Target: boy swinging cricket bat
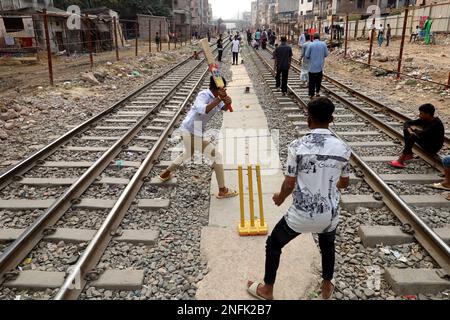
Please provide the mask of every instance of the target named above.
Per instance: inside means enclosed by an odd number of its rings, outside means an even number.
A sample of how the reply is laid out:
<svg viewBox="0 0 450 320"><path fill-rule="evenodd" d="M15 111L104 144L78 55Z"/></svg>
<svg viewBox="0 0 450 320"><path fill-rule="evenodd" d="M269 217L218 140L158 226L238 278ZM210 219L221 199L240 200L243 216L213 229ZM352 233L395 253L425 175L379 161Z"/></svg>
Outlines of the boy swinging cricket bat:
<svg viewBox="0 0 450 320"><path fill-rule="evenodd" d="M221 73L213 55L209 44L208 39L205 38L199 41L202 48L209 67L209 69L211 73L215 83L218 88L223 88L225 87L224 82L223 82ZM233 112L233 110L231 104L230 104L225 105L227 111Z"/></svg>

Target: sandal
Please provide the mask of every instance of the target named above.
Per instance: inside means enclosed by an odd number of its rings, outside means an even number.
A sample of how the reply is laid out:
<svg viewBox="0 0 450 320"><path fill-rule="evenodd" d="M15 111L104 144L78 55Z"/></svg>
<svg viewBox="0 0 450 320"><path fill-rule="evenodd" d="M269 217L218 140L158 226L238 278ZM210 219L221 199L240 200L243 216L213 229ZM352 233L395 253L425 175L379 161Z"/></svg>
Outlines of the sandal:
<svg viewBox="0 0 450 320"><path fill-rule="evenodd" d="M171 173L168 177L164 178L163 178L159 175L155 178L160 182L165 182L173 178L173 176Z"/></svg>
<svg viewBox="0 0 450 320"><path fill-rule="evenodd" d="M394 167L402 169L406 167L405 164L397 160L394 160L390 162L390 165Z"/></svg>
<svg viewBox="0 0 450 320"><path fill-rule="evenodd" d="M234 190L230 188L227 188L227 190L226 194L222 195L219 195L219 193L216 194L216 198L221 199L234 197L238 195L239 193Z"/></svg>
<svg viewBox="0 0 450 320"><path fill-rule="evenodd" d="M329 297L325 298L324 299L323 295L321 291L321 300L330 300L332 299L335 288L335 280L333 279L330 281L332 285L332 289L330 294ZM322 281L321 290L322 290L324 282L325 281Z"/></svg>
<svg viewBox="0 0 450 320"><path fill-rule="evenodd" d="M448 187L444 186L441 182L437 183L436 183L429 185L431 188L443 190L448 191L450 191L450 187Z"/></svg>
<svg viewBox="0 0 450 320"><path fill-rule="evenodd" d="M258 294L257 290L258 286L262 283L257 282L253 282L250 287L247 287L247 290L251 295L260 300L269 300L264 297Z"/></svg>

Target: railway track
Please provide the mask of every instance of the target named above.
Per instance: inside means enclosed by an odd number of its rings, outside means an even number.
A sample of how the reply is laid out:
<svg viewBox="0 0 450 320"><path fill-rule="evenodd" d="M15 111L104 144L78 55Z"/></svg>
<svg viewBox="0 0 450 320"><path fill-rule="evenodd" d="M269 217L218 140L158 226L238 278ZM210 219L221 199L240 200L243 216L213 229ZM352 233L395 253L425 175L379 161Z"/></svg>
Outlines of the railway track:
<svg viewBox="0 0 450 320"><path fill-rule="evenodd" d="M440 173L442 166L439 157L431 157L419 148L414 148L415 158L406 170L400 171L389 167L388 161L397 157L402 148L402 124L406 117L383 105L330 78L325 78L323 89L336 105L335 120L331 127L332 131L348 144L352 149L351 165L353 169L350 188L343 193L342 200L344 227L348 219L358 219L358 230L352 230L347 234L341 234L341 239L352 239L354 247L361 244L375 256L373 265L382 266L381 273L384 273L387 287L391 287L397 295L407 294L411 292L436 293L450 289L448 277L450 270L449 226L450 222L449 212L450 202L443 197L442 192L426 187L430 183L442 180ZM272 54L269 50L251 50L250 54L286 118L290 120L300 136L308 131L306 119L306 105L309 100L307 90L301 86L298 67L292 66L289 76L288 95L285 97L275 90ZM410 261L400 254L401 250L410 250L414 238L427 251L416 256L423 258ZM343 262L355 260L344 256L351 251L346 243L341 243L337 251ZM395 259L390 263L381 263L379 257L381 249L381 255L395 253ZM441 154L448 154L450 144L447 137ZM366 268L361 268L364 275L360 280L367 276ZM436 281L439 285L431 286L429 281ZM357 250L351 256L360 254ZM427 259L428 253L433 259Z"/></svg>
<svg viewBox="0 0 450 320"><path fill-rule="evenodd" d="M149 178L149 174L158 161L159 156L165 147L168 138L186 106L204 83L207 67L205 61L188 58L163 74L144 85L104 111L71 130L31 156L15 165L0 176L0 282L3 288L15 288L37 290L52 290L50 295L55 299L77 299L87 284L96 283L100 287L130 290L138 285L132 283L143 279L143 271L106 270L96 267L112 239L126 243L153 244L158 235L154 230L120 230L119 226L131 205L143 210L155 210L169 207L170 199L159 198L156 191L154 197L135 199L143 184L157 187L173 185L176 181L162 184ZM41 244L48 241L74 243L77 253L60 261L62 266L51 268L54 272L30 270L30 257L36 248L46 249ZM73 228L78 220L84 220L84 229Z"/></svg>

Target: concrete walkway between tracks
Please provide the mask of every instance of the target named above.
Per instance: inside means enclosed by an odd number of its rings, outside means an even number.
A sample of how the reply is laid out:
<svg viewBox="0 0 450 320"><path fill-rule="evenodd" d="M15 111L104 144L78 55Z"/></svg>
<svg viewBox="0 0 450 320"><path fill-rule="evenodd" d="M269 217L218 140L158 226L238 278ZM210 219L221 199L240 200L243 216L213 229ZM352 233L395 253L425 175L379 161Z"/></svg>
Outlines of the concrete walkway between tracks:
<svg viewBox="0 0 450 320"><path fill-rule="evenodd" d="M261 165L263 204L265 216L270 232L292 203L292 198L288 197L281 207L274 206L272 199L273 193L278 192L284 179L278 154L277 144L272 141L264 112L259 103L250 79L244 65L230 66L234 78L229 82L227 91L233 100L234 113L225 112L218 145L218 150L223 154L226 185L238 190L238 179L237 168L238 164L244 164L244 186L246 219L249 219L248 189L246 165L260 163ZM239 197L218 200L214 195L218 190L216 179L213 173L211 184L211 198L209 216L209 225L202 230L201 251L208 264L208 273L198 285L196 299L253 299L246 291L247 280L263 281L265 258L265 244L267 236L240 237L238 233L239 213ZM274 299L305 299L310 289L319 281L318 272L321 268L319 250L314 242L311 234L302 234L286 246L283 251L274 292ZM259 217L259 211L256 178L253 171L253 182L255 215ZM245 93L245 87L250 87L250 93Z"/></svg>

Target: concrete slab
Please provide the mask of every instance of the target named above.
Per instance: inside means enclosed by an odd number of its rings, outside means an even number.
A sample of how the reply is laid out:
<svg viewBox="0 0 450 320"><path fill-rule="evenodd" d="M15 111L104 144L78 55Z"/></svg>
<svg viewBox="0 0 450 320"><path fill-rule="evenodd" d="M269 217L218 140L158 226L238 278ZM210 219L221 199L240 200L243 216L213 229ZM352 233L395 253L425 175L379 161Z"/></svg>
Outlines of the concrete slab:
<svg viewBox="0 0 450 320"><path fill-rule="evenodd" d="M358 230L358 234L362 242L365 247L375 247L379 244L390 245L397 245L402 244L409 243L414 241L414 237L401 231L399 227L395 226L359 226Z"/></svg>
<svg viewBox="0 0 450 320"><path fill-rule="evenodd" d="M17 182L24 185L32 185L49 186L66 185L70 185L77 181L78 178L24 178ZM105 184L120 185L124 185L128 184L129 180L128 179L111 177L104 177L100 179L95 181L94 180L94 184Z"/></svg>
<svg viewBox="0 0 450 320"><path fill-rule="evenodd" d="M441 208L445 207L450 207L450 201L446 200L444 196L438 195L402 195L400 196L409 206L424 207L437 207ZM349 209L355 209L358 207L379 208L384 206L383 202L375 200L372 195L342 195L341 198L342 208Z"/></svg>
<svg viewBox="0 0 450 320"><path fill-rule="evenodd" d="M264 274L266 236L252 237L239 237L235 229L214 227L206 227L202 229L201 253L208 261L209 273L198 284L196 299L202 300L207 299L233 300L254 299L246 291L247 280L261 281ZM310 234L302 234L284 248L279 269L277 275L277 281L274 290L275 299L292 300L304 299L308 291L318 280L314 271L319 259L319 253Z"/></svg>
<svg viewBox="0 0 450 320"><path fill-rule="evenodd" d="M350 210L355 209L358 207L376 208L380 208L384 206L384 203L381 201L375 200L372 195L341 195L341 208L343 209Z"/></svg>
<svg viewBox="0 0 450 320"><path fill-rule="evenodd" d="M116 241L126 242L136 244L152 245L151 246L155 245L158 239L159 235L159 231L155 230L124 230L122 235L118 237L115 238Z"/></svg>
<svg viewBox="0 0 450 320"><path fill-rule="evenodd" d="M139 208L146 209L153 209L168 208L170 205L170 200L168 199L139 199L137 205Z"/></svg>
<svg viewBox="0 0 450 320"><path fill-rule="evenodd" d="M64 282L65 276L65 272L58 272L36 271L21 271L16 279L3 283L3 287L22 289L26 289L37 290L51 288L49 289L59 288Z"/></svg>
<svg viewBox="0 0 450 320"><path fill-rule="evenodd" d="M273 169L271 170L261 170L262 189L262 193L272 195L276 192L279 192L282 184L284 180L284 176L280 170ZM238 170L226 170L224 175L226 185L237 190L239 186L238 181ZM216 194L218 191L218 187L215 172L213 172L212 177L211 183L210 194ZM244 170L243 175L243 185L244 193L248 194L248 177L247 170ZM257 184L255 170L253 170L253 186L254 194L257 195Z"/></svg>
<svg viewBox="0 0 450 320"><path fill-rule="evenodd" d="M63 241L66 243L73 243L88 242L92 240L97 231L98 230L83 229L57 228L55 233L44 237L45 240L55 242ZM123 234L115 238L116 241L123 242L128 242L137 244L141 243L147 245L154 245L159 236L159 232L155 230L123 230ZM7 243L15 240L27 229L0 229L0 243Z"/></svg>
<svg viewBox="0 0 450 320"><path fill-rule="evenodd" d="M199 284L196 299L247 299L251 298L246 289L247 280L262 281L264 271L265 249L265 243L267 236L243 237L238 236L237 227L239 220L239 197L218 200L212 195L210 205L209 218L209 226L202 229L201 251L203 256L208 262L209 272ZM317 280L316 271L319 260L319 252L310 234L301 235L284 248L274 293L276 299L298 299L305 298L308 290ZM272 197L273 193L279 191L284 177L277 163L273 169L268 168L262 169L263 201L265 216L270 232L274 226L282 217L292 200L288 199L280 208L273 205ZM267 121L261 108L258 104L250 110L241 104L235 104L236 112L232 114L228 113L224 114L222 131L229 128L258 128L267 129ZM228 164L228 168L225 172L226 185L238 190L238 181L236 164ZM244 66L237 66L232 68L233 76L238 73L243 77L248 77ZM210 191L212 194L218 191L216 179L213 172ZM255 207L255 216L259 216L258 199L256 195L254 199ZM257 195L256 175L253 173L254 194ZM247 174L244 170L245 189L248 194ZM246 195L244 200L248 209L248 195ZM244 153L250 153L247 145ZM276 156L279 164L278 153L275 149ZM254 95L252 90L249 95ZM249 215L247 208L247 220Z"/></svg>
<svg viewBox="0 0 450 320"><path fill-rule="evenodd" d="M129 291L134 290L140 290L142 286L144 278L144 271L140 270L106 270L99 278L99 279L90 283L90 285L99 288L111 290L125 290Z"/></svg>
<svg viewBox="0 0 450 320"><path fill-rule="evenodd" d="M358 229L358 234L361 239L363 244L367 247L375 247L379 244L390 245L396 245L409 243L414 241L414 237L406 233L402 232L398 226L360 226ZM450 228L448 227L446 228L441 228L433 229L447 244L450 240Z"/></svg>
<svg viewBox="0 0 450 320"><path fill-rule="evenodd" d="M395 146L400 145L390 141L366 141L364 142L347 142L347 146L348 145L351 147L384 147Z"/></svg>
<svg viewBox="0 0 450 320"><path fill-rule="evenodd" d="M427 293L434 294L450 289L450 281L442 278L436 273L441 269L404 269L386 268L385 277L395 293L400 295L411 294L416 294L420 293L425 294Z"/></svg>

